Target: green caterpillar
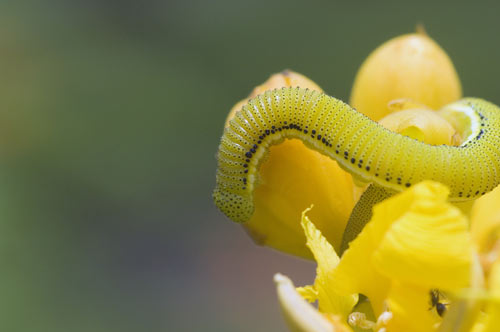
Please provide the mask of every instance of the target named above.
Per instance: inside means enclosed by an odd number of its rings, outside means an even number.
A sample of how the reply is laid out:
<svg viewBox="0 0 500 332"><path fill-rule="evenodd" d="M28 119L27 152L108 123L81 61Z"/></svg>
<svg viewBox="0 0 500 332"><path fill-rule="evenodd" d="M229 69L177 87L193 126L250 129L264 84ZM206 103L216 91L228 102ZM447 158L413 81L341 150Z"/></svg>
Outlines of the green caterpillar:
<svg viewBox="0 0 500 332"><path fill-rule="evenodd" d="M402 135L389 131L341 101L317 91L297 88L284 88L279 90L268 91L249 101L230 122L221 139L218 154L218 167L216 175L216 186L213 197L218 208L232 220L242 222L249 220L253 213L253 192L257 183L259 167L271 145L278 144L287 138L299 138L309 147L337 161L340 166L362 182L371 183L374 189L369 190L360 199L358 210L365 211L374 203L425 179L435 180L450 187L450 201L463 201L476 198L495 188L500 182L500 108L486 101L472 98L467 98L448 106L443 113L445 117L462 119L460 123L468 124L463 128L459 128L466 137L461 146L432 146ZM356 213L356 208L349 221L344 235L343 248L358 233L367 221L366 213Z"/></svg>

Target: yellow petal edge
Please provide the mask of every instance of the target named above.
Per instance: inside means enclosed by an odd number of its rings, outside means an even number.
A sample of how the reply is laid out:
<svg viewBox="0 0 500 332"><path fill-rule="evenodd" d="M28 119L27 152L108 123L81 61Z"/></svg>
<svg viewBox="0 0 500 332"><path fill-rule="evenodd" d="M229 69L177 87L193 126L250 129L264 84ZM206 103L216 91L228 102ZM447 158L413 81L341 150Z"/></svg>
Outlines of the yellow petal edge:
<svg viewBox="0 0 500 332"><path fill-rule="evenodd" d="M290 330L294 332L335 332L336 330L329 320L320 313L297 292L291 280L287 277L281 274L276 274L274 277L274 281L277 287L278 297L283 314Z"/></svg>
<svg viewBox="0 0 500 332"><path fill-rule="evenodd" d="M339 315L345 319L351 311L358 299L358 295L341 295L337 293L335 288L336 284L333 278L333 272L340 260L334 249L331 245L306 215L312 208L313 207L303 210L301 224L307 239L307 245L313 254L317 264L317 274L313 288L316 292L320 311L324 313L330 313Z"/></svg>

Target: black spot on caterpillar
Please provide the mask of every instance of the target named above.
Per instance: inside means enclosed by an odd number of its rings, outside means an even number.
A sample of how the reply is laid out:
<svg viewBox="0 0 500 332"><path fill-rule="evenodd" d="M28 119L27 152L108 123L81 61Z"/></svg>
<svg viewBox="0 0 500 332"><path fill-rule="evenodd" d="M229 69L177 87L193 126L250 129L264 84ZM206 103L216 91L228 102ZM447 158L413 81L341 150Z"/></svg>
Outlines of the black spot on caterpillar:
<svg viewBox="0 0 500 332"><path fill-rule="evenodd" d="M222 137L218 152L218 167L216 175L216 186L213 197L218 208L232 220L242 222L248 221L254 212L253 193L261 161L268 152L271 145L278 144L287 138L299 138L309 147L335 160L356 178L382 189L383 197L403 190L418 182L428 179L442 183L450 187L450 201L461 201L475 198L495 188L500 183L500 111L498 107L484 100L467 98L453 104L453 112L466 116L470 119L467 138L461 146L432 146L387 130L341 101L317 91L297 88L284 88L266 92L249 101L230 122Z"/></svg>

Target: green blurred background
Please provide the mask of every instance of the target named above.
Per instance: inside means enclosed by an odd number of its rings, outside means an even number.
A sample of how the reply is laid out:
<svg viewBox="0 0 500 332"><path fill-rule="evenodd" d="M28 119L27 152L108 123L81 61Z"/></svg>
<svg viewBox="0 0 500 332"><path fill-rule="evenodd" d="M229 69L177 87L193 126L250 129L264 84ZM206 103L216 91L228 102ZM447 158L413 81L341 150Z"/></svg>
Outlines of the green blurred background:
<svg viewBox="0 0 500 332"><path fill-rule="evenodd" d="M298 285L313 282L315 265L254 245L242 229L217 211L210 198L215 179L215 156L225 117L230 107L273 73L289 68L307 75L333 96L347 100L356 70L371 50L391 37L414 31L416 23L423 23L428 32L451 56L462 80L465 95L482 97L500 104L497 80L500 76L500 52L498 18L499 7L495 2L470 5L444 1L400 3L329 1L233 1L229 0L157 1L82 0L76 1L0 1L0 331L285 331L271 278L276 271L289 275Z"/></svg>

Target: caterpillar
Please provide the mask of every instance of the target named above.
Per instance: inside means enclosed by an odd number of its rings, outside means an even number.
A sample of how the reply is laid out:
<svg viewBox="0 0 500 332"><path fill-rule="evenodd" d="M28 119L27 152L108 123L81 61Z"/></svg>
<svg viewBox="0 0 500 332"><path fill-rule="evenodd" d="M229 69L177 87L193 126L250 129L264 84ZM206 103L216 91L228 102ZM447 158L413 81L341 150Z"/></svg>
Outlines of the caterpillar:
<svg viewBox="0 0 500 332"><path fill-rule="evenodd" d="M233 221L242 222L249 220L253 213L253 192L258 182L259 167L267 154L271 145L278 144L289 137L302 140L305 145L331 158L360 181L372 184L382 196L389 196L423 180L430 179L444 184L450 188L449 201L463 201L476 198L495 188L500 182L500 108L486 101L475 98L465 98L449 106L446 116L466 118L468 125L463 131L466 136L461 146L429 145L386 129L341 101L317 91L298 88L284 88L276 90L270 90L250 100L235 116L224 131L217 154L218 164L216 175L216 185L213 195L216 206Z"/></svg>

